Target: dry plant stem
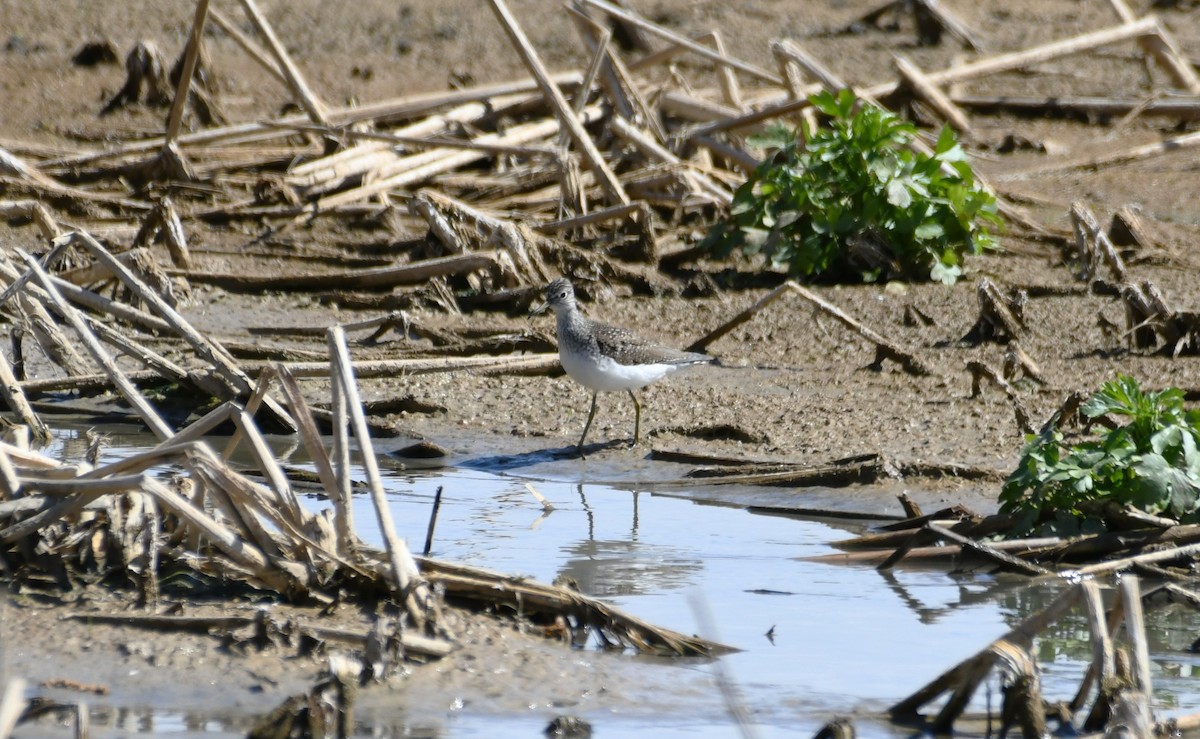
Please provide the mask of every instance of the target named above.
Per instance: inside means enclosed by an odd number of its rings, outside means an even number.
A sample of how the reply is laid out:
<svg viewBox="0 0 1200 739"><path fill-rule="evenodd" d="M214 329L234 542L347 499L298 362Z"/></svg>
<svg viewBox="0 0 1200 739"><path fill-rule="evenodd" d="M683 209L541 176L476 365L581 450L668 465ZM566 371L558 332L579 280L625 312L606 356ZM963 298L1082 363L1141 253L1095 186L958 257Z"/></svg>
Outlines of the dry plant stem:
<svg viewBox="0 0 1200 739"><path fill-rule="evenodd" d="M11 501L24 496L20 479L13 465L12 460L6 450L0 447L0 499Z"/></svg>
<svg viewBox="0 0 1200 739"><path fill-rule="evenodd" d="M650 127L658 141L666 141L666 133L658 113L647 101L640 88L622 59L610 43L603 67L604 85L609 94L610 101L618 115ZM597 36L607 27L592 18L579 0L575 0L566 5L567 12L571 15L578 31L589 51L595 52Z"/></svg>
<svg viewBox="0 0 1200 739"><path fill-rule="evenodd" d="M421 558L423 571L432 583L444 587L447 594L507 607L526 614L567 614L618 639L621 644L641 651L673 654L680 656L713 656L738 650L698 637L685 635L657 627L621 611L602 601L568 588L513 577L474 567Z"/></svg>
<svg viewBox="0 0 1200 739"><path fill-rule="evenodd" d="M176 382L184 382L193 379L207 392L214 392L217 388L216 382L204 382L205 377L199 374L191 379L186 370L159 354L150 350L124 335L115 329L84 314L80 315L98 338L166 378Z"/></svg>
<svg viewBox="0 0 1200 739"><path fill-rule="evenodd" d="M191 525L200 529L205 537L235 562L249 569L256 577L282 593L292 592L294 583L291 576L272 567L266 556L257 548L211 518L177 493L153 478L147 477L142 482L143 489L154 496L164 505Z"/></svg>
<svg viewBox="0 0 1200 739"><path fill-rule="evenodd" d="M268 121L263 126L305 129L311 126L315 130L327 129L357 140L354 145L299 165L288 172L286 181L296 187L304 188L306 192L322 192L350 185L350 176L362 176L402 157L390 144L400 143L360 137L356 129L348 126L328 127L312 126L310 122ZM381 135L427 140L436 137L457 138L451 135L464 126L479 122L489 109L480 101L469 101L446 110L420 119L399 128L377 133ZM522 99L518 96L508 96L491 100L509 100Z"/></svg>
<svg viewBox="0 0 1200 739"><path fill-rule="evenodd" d="M595 44L589 64L585 71L582 83L576 94L572 109L576 116L580 116L586 106L593 86L609 54L612 32L608 27L600 28L595 38ZM564 131L560 136L560 146L566 143L566 135Z"/></svg>
<svg viewBox="0 0 1200 739"><path fill-rule="evenodd" d="M846 82L814 56L794 42L785 39L778 42L776 46L777 54L782 55L798 66L808 77L816 82L819 89L835 92L848 86Z"/></svg>
<svg viewBox="0 0 1200 739"><path fill-rule="evenodd" d="M621 204L628 203L629 199L616 175L612 171L560 90L551 80L548 73L532 45L503 0L488 0L509 37L540 86L542 91L562 125L570 135L587 164L610 199Z"/></svg>
<svg viewBox="0 0 1200 739"><path fill-rule="evenodd" d="M743 149L728 142L708 136L696 136L691 139L694 144L705 147L714 153L728 160L729 164L744 175L752 174L757 167L761 163L759 159Z"/></svg>
<svg viewBox="0 0 1200 739"><path fill-rule="evenodd" d="M0 295L0 307L4 306L11 298L20 293L26 284L33 276L33 271L26 271L11 281ZM52 243L52 248L38 261L44 269L53 269L53 265L70 244L69 240L55 239Z"/></svg>
<svg viewBox="0 0 1200 739"><path fill-rule="evenodd" d="M301 223L311 217L341 205L352 203L396 189L418 184L436 175L462 167L486 158L488 154L479 150L457 151L448 151L436 149L400 159L393 162L377 173L380 179L354 188L326 196L304 208L302 214L294 219L293 223ZM549 119L512 127L503 134L488 134L478 137L477 141L488 143L523 143L554 134L559 128L558 120ZM600 109L596 106L590 106L584 113L590 118L599 115Z"/></svg>
<svg viewBox="0 0 1200 739"><path fill-rule="evenodd" d="M164 240L173 263L178 267L186 269L191 268L191 258L184 229L178 213L169 197L164 197L162 201L162 224Z"/></svg>
<svg viewBox="0 0 1200 739"><path fill-rule="evenodd" d="M367 476L380 531L385 543L392 571L399 593L405 600L409 614L417 624L423 624L426 617L424 605L430 603L428 589L406 545L396 534L390 510L383 487L377 461L372 448L369 434L343 331L335 326L328 330L328 344L334 371L338 377L339 388L344 398L360 451L361 461Z"/></svg>
<svg viewBox="0 0 1200 739"><path fill-rule="evenodd" d="M285 367L277 365L268 370L280 380L281 387L297 425L303 443L322 483L334 506L335 518L334 524L338 540L338 554L344 557L352 557L355 550L356 541L349 495L343 493L338 477L335 473L326 448L320 437L309 408L296 379Z"/></svg>
<svg viewBox="0 0 1200 739"><path fill-rule="evenodd" d="M1093 114L1097 117L1121 116L1135 112L1140 116L1159 116L1177 118L1183 121L1193 121L1200 117L1200 102L1194 96L1181 98L1134 98L1114 96L1033 96L1011 95L994 96L958 94L951 97L952 101L959 106L982 112L1002 112L1054 114L1068 113Z"/></svg>
<svg viewBox="0 0 1200 739"><path fill-rule="evenodd" d="M1158 21L1151 16L1134 22L1092 32L1016 52L997 55L974 62L954 66L942 71L929 73L928 78L933 84L944 85L1022 68L1034 64L1128 40L1135 39L1156 31ZM887 83L868 88L867 92L873 97L887 96L895 92L896 83Z"/></svg>
<svg viewBox="0 0 1200 739"><path fill-rule="evenodd" d="M197 0L194 18L187 44L184 62L169 115L164 147L174 143L178 137L189 93L199 54L203 31L208 11L209 0Z"/></svg>
<svg viewBox="0 0 1200 739"><path fill-rule="evenodd" d="M62 230L47 207L39 201L28 200L20 201L0 201L0 218L8 219L21 218L30 218L38 228L45 240L52 241L62 234Z"/></svg>
<svg viewBox="0 0 1200 739"><path fill-rule="evenodd" d="M26 397L21 387L6 356L0 352L0 394L8 408L17 414L21 421L29 427L35 438L41 441L48 441L52 438L52 434L48 426L39 418Z"/></svg>
<svg viewBox="0 0 1200 739"><path fill-rule="evenodd" d="M237 422L235 417L242 414L252 419L260 407L275 378L272 367L268 366L266 370L258 374L252 391L243 405L230 415L230 419L235 422L235 429L226 442L225 447L220 457L222 461L227 463L241 443L246 433L242 423Z"/></svg>
<svg viewBox="0 0 1200 739"><path fill-rule="evenodd" d="M1200 131L1165 139L1159 142L1106 152L1100 155L1083 159L1075 159L1042 165L1006 174L996 178L1003 180L1023 179L1029 177L1074 169L1089 168L1128 162L1174 152L1200 145Z"/></svg>
<svg viewBox="0 0 1200 739"><path fill-rule="evenodd" d="M65 237L76 243L80 243L119 278L124 284L150 306L196 351L197 355L210 362L231 389L230 397L251 392L250 379L237 367L235 362L222 347L198 332L176 311L93 238L85 232L75 231ZM265 402L277 421L294 431L294 424L283 409L268 396ZM232 399L226 396L223 400Z"/></svg>
<svg viewBox="0 0 1200 739"><path fill-rule="evenodd" d="M1140 37L1155 31L1158 21L1149 17L1135 22L1078 36L1017 52L999 55L971 63L954 66L942 71L927 73L926 77L933 85L947 85L983 76L1012 70L1087 50ZM793 100L789 98L783 101L766 105L753 112L695 127L688 136L705 135L718 131L754 126L764 121L798 112L811 104L805 99ZM888 82L861 90L862 97L879 98L894 94L900 83ZM599 0L585 0L593 3Z"/></svg>
<svg viewBox="0 0 1200 739"><path fill-rule="evenodd" d="M22 485L29 494L42 494L57 498L68 498L82 496L89 496L93 498L105 495L130 492L136 490L145 479L145 475L140 473L135 475L108 477L97 479L85 479L78 477L63 480L26 478Z"/></svg>
<svg viewBox="0 0 1200 739"><path fill-rule="evenodd" d="M815 293L793 281L789 280L769 293L752 306L688 347L688 351L703 351L714 341L751 318L787 291L795 292L813 304L818 310L831 316L876 346L876 359L872 366L877 368L885 358L900 362L906 372L916 375L930 375L935 373L924 361L908 350L892 342L825 300Z"/></svg>
<svg viewBox="0 0 1200 739"><path fill-rule="evenodd" d="M993 645L999 642L1010 642L1027 649L1035 635L1070 609L1081 596L1082 590L1076 585L1069 587L1052 603L1043 610L1029 616L1018 625L983 650L947 671L913 694L888 709L894 719L901 720L912 718L921 706L931 701L961 681L964 676L982 660L994 661Z"/></svg>
<svg viewBox="0 0 1200 739"><path fill-rule="evenodd" d="M693 180L705 197L723 205L727 205L732 202L733 194L712 180L708 175L700 172L659 144L647 135L620 117L614 117L610 123L611 128L621 138L633 144L646 156L685 170L688 179Z"/></svg>
<svg viewBox="0 0 1200 739"><path fill-rule="evenodd" d="M742 72L777 87L783 87L783 79L767 70L731 57L727 57L712 49L645 19L638 15L604 0L581 0L585 4L600 9L609 15L620 19L716 63Z"/></svg>
<svg viewBox="0 0 1200 739"><path fill-rule="evenodd" d="M634 91L625 84L628 80L622 73L628 74L628 69L620 61L609 46L601 57L599 41L608 28L591 17L577 0L573 0L565 4L565 8L585 48L585 52L601 59L602 84L607 94L609 102L616 114L627 117L635 117L639 114L633 96Z"/></svg>
<svg viewBox="0 0 1200 739"><path fill-rule="evenodd" d="M1178 86L1193 94L1200 93L1200 80L1192 64L1184 54L1172 35L1167 30L1160 22L1156 27L1155 32L1139 38L1139 44L1172 79Z"/></svg>
<svg viewBox="0 0 1200 739"><path fill-rule="evenodd" d="M537 89L537 84L530 79L475 87L447 92L427 93L334 109L330 113L331 120L340 125L384 118L411 117L448 106L489 99L500 95L521 93ZM185 146L200 146L218 143L248 143L279 138L287 135L284 130L257 123L245 123L180 135L178 143ZM46 162L44 166L76 167L103 160L133 157L146 152L162 148L165 139L156 138L125 144L111 149L91 152ZM573 87L581 77L577 71L555 74L551 80L560 86ZM304 124L308 119L304 114L279 118L274 124L285 123ZM129 201L140 210L151 210L153 204L137 201ZM90 198L97 199L95 193L80 191Z"/></svg>
<svg viewBox="0 0 1200 739"><path fill-rule="evenodd" d="M169 324L155 317L116 301L109 299L55 276L51 276L52 282L66 299L91 310L139 325L156 332L165 333L170 332L171 328ZM17 279L22 273L3 261L0 261L0 279ZM28 292L35 301L45 301L45 293L36 284Z"/></svg>
<svg viewBox="0 0 1200 739"><path fill-rule="evenodd" d="M1076 569L1061 573L1065 577L1093 576L1123 571L1137 564L1146 564L1179 559L1184 559L1200 555L1200 543L1170 548L1084 566Z"/></svg>
<svg viewBox="0 0 1200 739"><path fill-rule="evenodd" d="M6 441L0 440L0 447L19 467L46 470L56 469L62 466L60 462L37 452L30 450L24 443L17 441L10 443Z"/></svg>
<svg viewBox="0 0 1200 739"><path fill-rule="evenodd" d="M548 372L554 369L558 354L544 353L540 354L491 357L470 356L466 357L446 357L431 359L369 360L352 362L351 368L358 378L393 377L401 373L413 375L456 371L465 369L519 372L523 374ZM283 365L297 378L317 378L330 376L330 364L318 362L294 362Z"/></svg>
<svg viewBox="0 0 1200 739"><path fill-rule="evenodd" d="M24 697L26 685L25 680L17 677L12 677L7 680L2 698L0 698L0 737L11 737L14 729L18 723L27 704Z"/></svg>
<svg viewBox="0 0 1200 739"><path fill-rule="evenodd" d="M719 56L721 60L717 65L717 71L718 81L724 102L734 108L741 109L742 105L741 94L737 78L728 62L728 58L722 38L718 31L714 30L705 35L704 40L711 45L713 49Z"/></svg>
<svg viewBox="0 0 1200 739"><path fill-rule="evenodd" d="M349 516L351 511L350 502L352 489L348 415L346 394L341 385L341 375L337 372L331 372L331 377L333 445L331 462L337 478L334 499L345 501L346 511L345 525L348 529L348 541L354 546L353 533L354 529Z"/></svg>
<svg viewBox="0 0 1200 739"><path fill-rule="evenodd" d="M800 73L799 67L783 45L790 42L784 40L772 40L770 48L784 82L784 87L792 100L800 100L807 97L804 82Z"/></svg>
<svg viewBox="0 0 1200 739"><path fill-rule="evenodd" d="M591 213L570 218L552 221L536 226L537 230L544 233L573 230L585 226L624 218L641 211L642 203L631 203L626 205L615 206L595 211Z"/></svg>
<svg viewBox="0 0 1200 739"><path fill-rule="evenodd" d="M964 549L972 551L1000 565L1034 576L1045 576L1055 574L1050 570L1041 566L1006 553L985 544L961 535L930 521L925 527L938 538L958 545Z"/></svg>
<svg viewBox="0 0 1200 739"><path fill-rule="evenodd" d="M1105 264L1110 269L1115 280L1120 283L1127 282L1127 269L1114 244L1101 226L1093 211L1083 201L1076 201L1071 204L1070 213L1076 240L1076 247L1080 257L1084 262L1084 270L1083 279L1089 282L1096 278L1099 272L1100 263Z"/></svg>
<svg viewBox="0 0 1200 739"><path fill-rule="evenodd" d="M263 126L313 133L342 138L378 142L386 145L376 151L386 150L388 143L420 148L438 148L472 150L493 154L529 157L553 157L554 151L547 147L492 144L466 139L458 139L445 136L435 136L423 137L403 134L372 131L360 131L343 127L293 123L276 123L264 120ZM320 164L324 159L312 163Z"/></svg>
<svg viewBox="0 0 1200 739"><path fill-rule="evenodd" d="M1073 713L1078 713L1083 707L1093 684L1099 679L1101 685L1110 684L1111 679L1115 676L1115 663L1112 636L1119 625L1123 609L1118 602L1106 617L1098 584L1089 578L1081 583L1091 639L1093 657L1081 681L1077 693L1069 705Z"/></svg>
<svg viewBox="0 0 1200 739"><path fill-rule="evenodd" d="M104 370L117 388L155 435L161 440L172 436L172 431L132 383L126 378L113 359L105 350L76 309L66 303L48 276L34 258L18 250L21 255L55 305L58 312L70 322L91 356Z"/></svg>
<svg viewBox="0 0 1200 739"><path fill-rule="evenodd" d="M316 556L366 576L367 572L330 550L307 533L312 517L302 512L300 522L296 523L293 516L281 515L286 504L281 505L272 499L269 490L227 467L207 447L200 447L195 456L195 466L203 470L203 474L216 483L220 492L230 503L227 509L233 519L241 521L268 556L280 558L278 566L297 575L298 579L305 581L317 578L314 568ZM290 553L286 554L280 549L280 545L260 523L260 518L273 524L290 539L282 543L288 546Z"/></svg>
<svg viewBox="0 0 1200 739"><path fill-rule="evenodd" d="M773 289L748 308L741 312L686 348L690 352L704 352L714 343L739 326L749 321L756 315L785 294L789 289L789 281Z"/></svg>
<svg viewBox="0 0 1200 739"><path fill-rule="evenodd" d="M325 107L310 89L298 69L293 63L271 27L253 0L241 0L242 7L266 43L276 62L286 77L290 88L297 101L305 110L313 122L323 125L328 124L328 114Z"/></svg>
<svg viewBox="0 0 1200 739"><path fill-rule="evenodd" d="M288 79L275 61L256 42L241 31L236 24L216 8L210 8L209 14L215 24L227 34L247 53L275 78L284 85L288 85Z"/></svg>
<svg viewBox="0 0 1200 739"><path fill-rule="evenodd" d="M422 283L436 277L466 274L496 266L495 252L473 252L423 260L402 266L373 268L318 274L285 275L278 277L261 277L232 273L209 273L170 270L169 274L182 276L193 282L217 285L227 290L256 292L282 290L374 289Z"/></svg>
<svg viewBox="0 0 1200 739"><path fill-rule="evenodd" d="M429 556L432 548L432 544L441 503L443 491L443 486L439 485L436 490L431 509L423 550L423 556Z"/></svg>
<svg viewBox="0 0 1200 739"><path fill-rule="evenodd" d="M1157 32L1139 38L1138 42L1143 51L1154 59L1175 81L1179 86L1194 93L1200 90L1200 81L1191 65L1183 55L1165 27L1159 25ZM1108 0L1121 21L1128 23L1136 21L1138 17L1123 0Z"/></svg>
<svg viewBox="0 0 1200 739"><path fill-rule="evenodd" d="M972 133L969 121L961 109L951 101L949 97L939 89L915 63L901 55L896 55L893 60L898 72L908 87L927 103L947 122L958 132L968 136Z"/></svg>
<svg viewBox="0 0 1200 739"><path fill-rule="evenodd" d="M118 259L87 233L75 230L65 237L74 243L81 244L89 251L143 301L152 307L156 313L204 359L212 364L237 393L250 393L251 387L248 378L238 369L225 351L198 332L155 291L150 288Z"/></svg>
<svg viewBox="0 0 1200 739"><path fill-rule="evenodd" d="M1152 695L1149 648L1146 640L1142 602L1138 577L1134 575L1126 575L1121 578L1120 585L1126 620L1126 634L1131 644L1130 656L1132 663L1132 673L1137 691L1144 696Z"/></svg>
<svg viewBox="0 0 1200 739"><path fill-rule="evenodd" d="M219 510L225 520L237 527L240 536L248 537L263 553L266 557L280 559L283 555L281 544L267 528L267 523L273 523L280 529L291 533L292 529L274 515L277 505L264 493L265 489L239 477L212 455L202 449L189 463L193 478L202 481L213 508Z"/></svg>
<svg viewBox="0 0 1200 739"><path fill-rule="evenodd" d="M307 518L288 482L287 478L248 412L243 411L232 415L233 421L244 435L257 462L260 470L266 479L277 500L282 504L282 510L290 517L292 525L299 529L303 528Z"/></svg>

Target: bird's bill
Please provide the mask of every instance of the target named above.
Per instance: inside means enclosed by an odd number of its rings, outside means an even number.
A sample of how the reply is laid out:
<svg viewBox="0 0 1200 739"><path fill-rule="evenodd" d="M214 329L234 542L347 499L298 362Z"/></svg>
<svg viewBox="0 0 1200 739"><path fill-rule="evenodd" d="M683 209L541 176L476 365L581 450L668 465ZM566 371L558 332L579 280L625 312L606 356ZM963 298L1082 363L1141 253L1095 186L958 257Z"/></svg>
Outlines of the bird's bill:
<svg viewBox="0 0 1200 739"><path fill-rule="evenodd" d="M550 306L548 301L537 301L530 306L529 315L532 316L541 315L545 313L549 310Z"/></svg>

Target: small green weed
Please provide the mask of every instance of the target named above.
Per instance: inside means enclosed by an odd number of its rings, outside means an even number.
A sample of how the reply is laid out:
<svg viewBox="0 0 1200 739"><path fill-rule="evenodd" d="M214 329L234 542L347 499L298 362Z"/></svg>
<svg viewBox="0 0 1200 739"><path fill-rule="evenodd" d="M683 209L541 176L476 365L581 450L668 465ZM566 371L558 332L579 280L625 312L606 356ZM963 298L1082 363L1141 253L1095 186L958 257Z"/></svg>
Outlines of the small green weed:
<svg viewBox="0 0 1200 739"><path fill-rule="evenodd" d="M1080 408L1089 420L1111 415L1129 419L1125 424L1109 430L1103 437L1065 448L1062 432L1054 428L1029 438L1016 469L1007 479L1000 494L1001 512L1018 514L1021 518L1013 533L1021 536L1037 529L1062 536L1099 528L1098 522L1088 514L1095 504L1111 501L1186 523L1200 522L1200 458L1196 447L1200 436L1200 412L1183 409L1183 392L1173 387L1159 392L1143 392L1133 378L1122 376L1107 383Z"/></svg>
<svg viewBox="0 0 1200 739"><path fill-rule="evenodd" d="M791 274L803 276L827 275L840 279L856 274L870 282L883 277L931 278L952 285L960 275L963 254L976 254L996 244L986 225L999 225L995 198L975 182L974 175L952 130L944 127L932 156L918 155L906 146L917 134L915 126L869 103L859 107L851 91L843 90L836 97L826 91L810 98L812 102L831 122L805 138L779 127L756 139L758 145L776 149L735 193L729 218L711 231L701 244L722 259L737 250L749 255L763 253L774 267L786 267ZM949 164L955 174L944 172L942 165Z"/></svg>

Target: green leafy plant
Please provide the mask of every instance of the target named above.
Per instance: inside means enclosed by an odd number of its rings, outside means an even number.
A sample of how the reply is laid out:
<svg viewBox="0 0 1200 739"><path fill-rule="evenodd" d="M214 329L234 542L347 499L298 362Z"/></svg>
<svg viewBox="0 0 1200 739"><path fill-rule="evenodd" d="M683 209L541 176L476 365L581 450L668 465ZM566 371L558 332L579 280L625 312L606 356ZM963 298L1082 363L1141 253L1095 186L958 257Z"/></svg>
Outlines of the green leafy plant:
<svg viewBox="0 0 1200 739"><path fill-rule="evenodd" d="M952 129L944 128L931 157L907 148L918 132L913 125L880 108L858 102L848 89L835 96L826 92L811 97L812 104L829 118L829 125L803 136L776 127L756 140L759 145L776 149L736 191L729 217L710 232L701 245L723 258L738 250L750 255L763 253L774 267L787 267L792 275L811 276L826 274L839 279L857 273L870 282L882 276L929 277L952 285L960 275L963 254L976 254L996 244L987 224L999 225L995 198L978 184Z"/></svg>
<svg viewBox="0 0 1200 739"><path fill-rule="evenodd" d="M1200 433L1200 412L1184 410L1182 391L1172 388L1157 392L1143 392L1133 378L1120 376L1102 386L1079 410L1090 420L1110 416L1128 421L1109 430L1101 437L1066 447L1062 433L1054 427L1028 439L1016 470L1007 478L1000 495L1001 511L1020 516L1013 533L1020 535L1040 528L1061 535L1100 527L1095 513L1108 502L1189 523L1200 521L1200 452L1196 451Z"/></svg>

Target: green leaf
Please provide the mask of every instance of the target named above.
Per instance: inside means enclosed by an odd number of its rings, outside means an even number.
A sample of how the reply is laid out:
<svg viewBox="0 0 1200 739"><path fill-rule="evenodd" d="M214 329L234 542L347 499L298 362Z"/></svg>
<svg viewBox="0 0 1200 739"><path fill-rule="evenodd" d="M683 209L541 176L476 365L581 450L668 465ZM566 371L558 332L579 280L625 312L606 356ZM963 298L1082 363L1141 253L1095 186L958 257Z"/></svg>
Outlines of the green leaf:
<svg viewBox="0 0 1200 739"><path fill-rule="evenodd" d="M1162 455L1152 453L1144 455L1133 467L1138 479L1138 495L1134 502L1140 508L1152 513L1165 512L1176 518L1196 510L1200 501L1200 483L1188 476L1187 472L1171 465Z"/></svg>
<svg viewBox="0 0 1200 739"><path fill-rule="evenodd" d="M945 229L941 224L932 221L924 223L915 229L914 234L917 239L923 241L942 238L945 234Z"/></svg>
<svg viewBox="0 0 1200 739"><path fill-rule="evenodd" d="M798 134L781 123L774 123L762 131L747 137L746 142L753 147L768 150L784 150L795 144L798 138Z"/></svg>
<svg viewBox="0 0 1200 739"><path fill-rule="evenodd" d="M907 208L912 202L912 195L905 181L896 177L887 183L887 201L891 204L899 208Z"/></svg>
<svg viewBox="0 0 1200 739"><path fill-rule="evenodd" d="M962 273L959 267L946 265L941 262L935 262L931 269L930 274L931 278L946 285L954 285Z"/></svg>

